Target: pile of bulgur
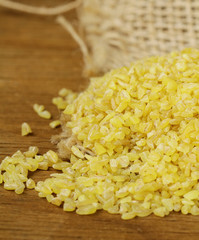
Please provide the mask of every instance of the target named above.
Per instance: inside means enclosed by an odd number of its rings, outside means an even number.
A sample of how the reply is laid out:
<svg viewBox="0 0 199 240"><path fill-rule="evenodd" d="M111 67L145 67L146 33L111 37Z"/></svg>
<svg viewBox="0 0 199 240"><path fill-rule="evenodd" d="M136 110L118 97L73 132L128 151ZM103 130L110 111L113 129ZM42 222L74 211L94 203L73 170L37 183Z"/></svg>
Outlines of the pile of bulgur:
<svg viewBox="0 0 199 240"><path fill-rule="evenodd" d="M62 204L65 211L75 211L79 214L91 214L100 209L104 209L110 213L121 214L123 219L128 219L138 216L143 217L152 213L162 217L173 211L180 211L184 214L190 213L199 216L199 117L199 51L195 49L186 49L180 52L173 52L165 56L149 58L132 63L129 67L124 67L110 71L102 77L92 78L89 87L84 91L74 97L74 93L70 93L73 99L72 103L68 103L62 114L62 122L63 132L58 143L59 155L51 150L42 156L38 154L38 149L33 147L23 154L19 151L12 156L4 159L0 167L1 172L0 179L6 189L22 193L26 184L28 188L35 188L40 197L44 197L50 202L58 206ZM34 185L33 180L28 178L28 171L39 169L47 170L50 166L63 172L55 173L49 178ZM63 160L58 156L69 156L69 160ZM61 100L57 100L55 104L59 105Z"/></svg>

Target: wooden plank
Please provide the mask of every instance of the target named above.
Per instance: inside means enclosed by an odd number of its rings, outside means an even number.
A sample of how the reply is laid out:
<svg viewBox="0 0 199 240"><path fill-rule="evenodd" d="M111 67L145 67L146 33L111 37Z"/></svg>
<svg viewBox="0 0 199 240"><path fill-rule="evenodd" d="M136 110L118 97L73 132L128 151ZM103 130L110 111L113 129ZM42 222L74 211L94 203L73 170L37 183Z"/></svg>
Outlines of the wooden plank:
<svg viewBox="0 0 199 240"><path fill-rule="evenodd" d="M43 153L49 149L56 149L50 142L50 137L54 134L60 133L60 129L53 130L48 127L49 120L42 119L37 116L31 108L34 103L44 104L49 111L52 112L54 120L59 117L59 113L51 102L52 97L56 96L59 89L65 87L79 91L87 84L87 80L81 77L83 63L80 51L78 47L67 32L54 22L54 17L41 17L19 13L1 8L0 9L0 160L6 156L12 154L19 149L25 151L31 145L36 145L40 148L40 152ZM129 221L124 221L117 215L111 215L103 211L101 211L91 216L80 216L73 213L64 213L62 209L49 204L45 200L38 197L35 191L27 190L21 195L17 195L13 192L6 191L0 185L0 239L5 240L48 240L55 239L62 240L71 239L103 240L107 239L128 240L154 240L158 239L165 240L174 240L178 239L185 240L189 239L191 240L198 239L199 233L199 216L185 216L181 214L174 213L164 218L159 218L154 216L150 216L145 218L136 218ZM20 132L20 124L26 120L31 126L34 132L32 136L25 137L21 137ZM37 180L46 178L50 172L42 172L31 173L31 177ZM70 21L74 21L75 17L75 13L71 12L65 15ZM46 4L51 7L55 2L47 0L42 2L42 5ZM28 4L40 5L41 1L29 0ZM55 4L66 2L59 0Z"/></svg>

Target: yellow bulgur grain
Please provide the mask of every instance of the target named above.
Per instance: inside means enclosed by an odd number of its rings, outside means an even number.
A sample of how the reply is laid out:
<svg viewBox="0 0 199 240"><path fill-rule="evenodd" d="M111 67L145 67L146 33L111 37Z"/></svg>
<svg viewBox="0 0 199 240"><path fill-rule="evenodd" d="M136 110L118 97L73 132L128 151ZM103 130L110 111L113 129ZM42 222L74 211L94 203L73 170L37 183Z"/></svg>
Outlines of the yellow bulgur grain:
<svg viewBox="0 0 199 240"><path fill-rule="evenodd" d="M40 162L38 166L38 169L43 170L48 170L49 165L48 162Z"/></svg>
<svg viewBox="0 0 199 240"><path fill-rule="evenodd" d="M96 211L97 210L95 206L91 205L84 205L86 206L79 207L76 211L77 214L82 215L94 214Z"/></svg>
<svg viewBox="0 0 199 240"><path fill-rule="evenodd" d="M69 199L67 199L64 203L63 208L64 211L72 212L73 211L76 209L76 205L72 199L67 200Z"/></svg>
<svg viewBox="0 0 199 240"><path fill-rule="evenodd" d="M101 155L106 152L106 150L100 143L96 142L94 148L95 146L95 150L97 154L97 155Z"/></svg>
<svg viewBox="0 0 199 240"><path fill-rule="evenodd" d="M69 104L64 111L64 114L69 114L70 115L74 113L74 105L70 104Z"/></svg>
<svg viewBox="0 0 199 240"><path fill-rule="evenodd" d="M55 120L53 121L48 125L52 128L55 128L61 125L61 121L59 120Z"/></svg>
<svg viewBox="0 0 199 240"><path fill-rule="evenodd" d="M46 119L50 119L51 117L51 116L50 112L47 111L43 105L35 104L33 106L34 111L41 117Z"/></svg>
<svg viewBox="0 0 199 240"><path fill-rule="evenodd" d="M50 111L49 113L47 110L45 110L41 112L38 112L38 115L43 118L46 119L50 119L51 117Z"/></svg>
<svg viewBox="0 0 199 240"><path fill-rule="evenodd" d="M58 94L60 95L58 96L65 97L71 93L71 91L65 88L63 88L61 89L60 90Z"/></svg>
<svg viewBox="0 0 199 240"><path fill-rule="evenodd" d="M23 183L21 184L15 188L15 193L18 194L22 194L24 192L25 186Z"/></svg>
<svg viewBox="0 0 199 240"><path fill-rule="evenodd" d="M52 103L56 105L58 109L61 109L62 110L66 108L67 104L67 102L61 97L56 97L52 99Z"/></svg>
<svg viewBox="0 0 199 240"><path fill-rule="evenodd" d="M75 146L72 146L71 150L74 155L80 158L84 158L84 156L80 150Z"/></svg>
<svg viewBox="0 0 199 240"><path fill-rule="evenodd" d="M185 198L189 200L191 200L198 199L199 197L199 191L197 190L193 190L189 192L184 195Z"/></svg>
<svg viewBox="0 0 199 240"><path fill-rule="evenodd" d="M49 161L53 163L57 163L58 162L59 158L56 152L55 152L51 150L49 150L45 155Z"/></svg>
<svg viewBox="0 0 199 240"><path fill-rule="evenodd" d="M43 105L35 104L34 103L33 108L36 113L41 112L45 109Z"/></svg>
<svg viewBox="0 0 199 240"><path fill-rule="evenodd" d="M31 127L30 127L28 123L24 122L23 124L22 122L21 129L21 135L24 136L28 135L28 134L32 133Z"/></svg>
<svg viewBox="0 0 199 240"><path fill-rule="evenodd" d="M35 157L35 156L38 152L39 151L38 147L34 146L30 146L28 150L29 151L24 152L24 155L27 157Z"/></svg>
<svg viewBox="0 0 199 240"><path fill-rule="evenodd" d="M56 197L52 198L52 200L50 202L55 205L58 206L60 206L62 202L59 198Z"/></svg>
<svg viewBox="0 0 199 240"><path fill-rule="evenodd" d="M26 182L26 187L29 189L34 189L35 187L35 183L33 179L29 178Z"/></svg>

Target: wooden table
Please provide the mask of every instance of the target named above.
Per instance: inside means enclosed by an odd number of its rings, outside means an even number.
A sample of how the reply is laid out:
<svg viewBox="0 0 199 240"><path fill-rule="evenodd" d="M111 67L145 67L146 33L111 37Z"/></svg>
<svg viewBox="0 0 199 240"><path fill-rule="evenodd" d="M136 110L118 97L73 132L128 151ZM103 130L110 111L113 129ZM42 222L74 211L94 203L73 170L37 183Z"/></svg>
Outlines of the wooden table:
<svg viewBox="0 0 199 240"><path fill-rule="evenodd" d="M58 118L59 114L55 106L51 103L51 99L57 95L58 90L64 87L79 91L86 85L87 81L81 77L83 63L81 53L77 45L67 32L66 32L54 21L54 17L42 17L33 15L29 15L0 8L0 159L12 154L19 149L25 152L30 145L37 145L40 149L40 153L56 148L50 142L50 137L54 134L60 133L60 129L53 130L48 127L49 120L41 119L33 112L32 105L35 103L44 104L49 111L52 112L54 120ZM44 199L39 198L34 190L26 190L24 194L18 196L13 192L4 190L1 184L0 189L0 239L5 240L58 240L76 239L83 240L109 240L113 239L122 240L175 240L173 239L188 240L199 239L199 216L185 216L181 214L174 213L167 217L161 218L151 216L144 218L137 218L127 221L121 220L120 216L116 215L111 215L103 211L90 216L80 216L74 213L66 213L61 208L51 205ZM34 132L32 136L22 137L20 134L20 126L23 121L27 121L31 126ZM31 177L36 180L45 178L49 176L49 172L41 172L31 173ZM26 1L22 2L39 6L41 1L32 0ZM68 19L73 22L75 19L74 11L66 14ZM52 7L55 1L46 0L41 3ZM67 2L59 0L56 4Z"/></svg>

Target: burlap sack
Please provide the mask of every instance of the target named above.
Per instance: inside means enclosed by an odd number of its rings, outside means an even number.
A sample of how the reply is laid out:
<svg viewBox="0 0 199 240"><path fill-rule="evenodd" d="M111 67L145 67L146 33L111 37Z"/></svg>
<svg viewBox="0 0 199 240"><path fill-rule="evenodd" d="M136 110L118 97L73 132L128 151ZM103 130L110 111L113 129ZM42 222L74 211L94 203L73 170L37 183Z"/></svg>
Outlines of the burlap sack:
<svg viewBox="0 0 199 240"><path fill-rule="evenodd" d="M84 39L89 50L90 59L87 63L87 67L97 72L104 72L110 69L128 64L133 61L147 56L156 55L160 55L171 51L180 50L186 47L199 47L199 0L83 0L81 5L78 9L78 13L81 30Z"/></svg>

